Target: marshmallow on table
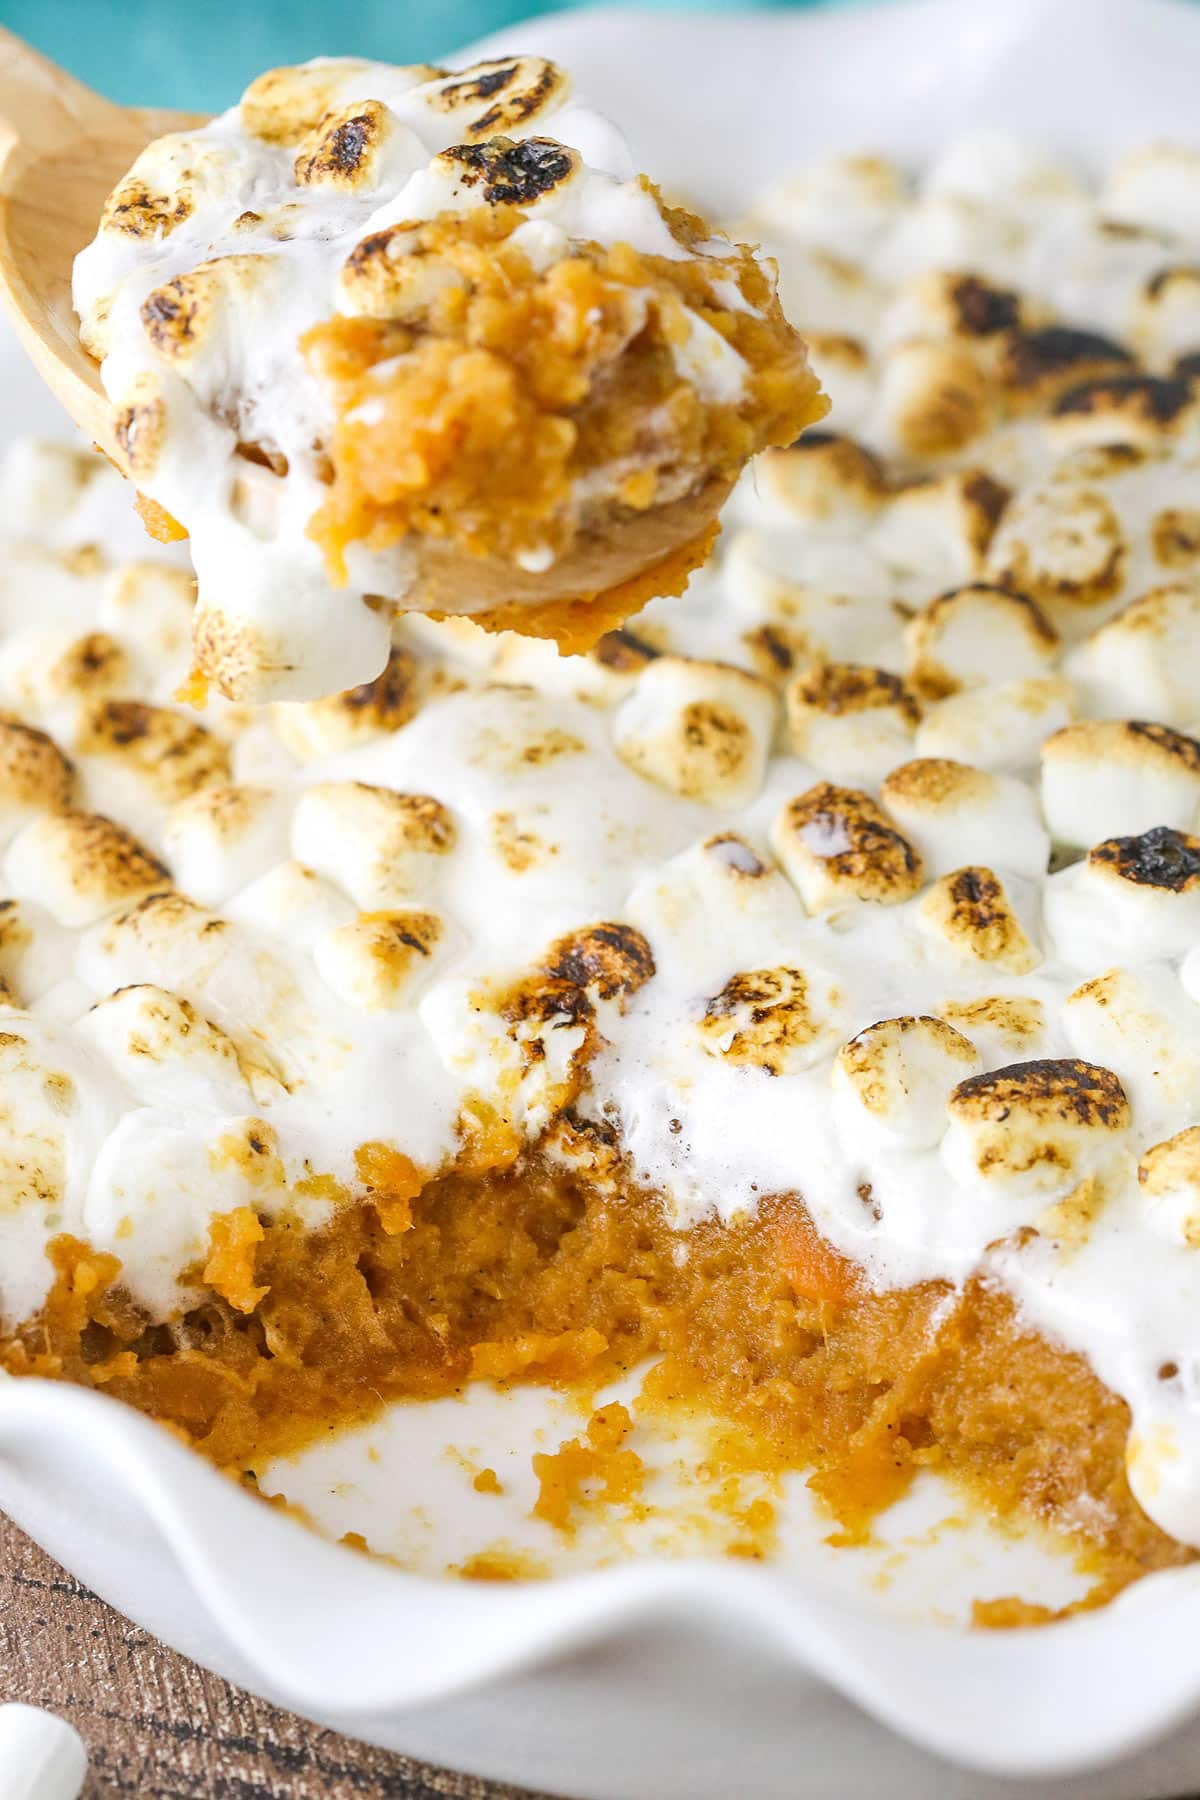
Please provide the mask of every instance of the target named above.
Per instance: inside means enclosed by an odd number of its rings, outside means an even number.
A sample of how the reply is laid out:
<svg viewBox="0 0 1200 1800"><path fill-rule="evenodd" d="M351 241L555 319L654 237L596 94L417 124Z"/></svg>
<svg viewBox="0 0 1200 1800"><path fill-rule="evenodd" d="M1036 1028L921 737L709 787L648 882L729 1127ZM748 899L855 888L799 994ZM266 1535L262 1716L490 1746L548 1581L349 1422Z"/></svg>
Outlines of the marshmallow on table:
<svg viewBox="0 0 1200 1800"><path fill-rule="evenodd" d="M1047 674L1061 650L1058 633L1033 600L1009 590L985 585L973 585L944 593L928 601L906 626L905 639L910 661L908 674L921 692L932 697L943 697L962 690Z"/></svg>
<svg viewBox="0 0 1200 1800"><path fill-rule="evenodd" d="M831 1071L835 1116L846 1148L856 1151L865 1143L882 1148L927 1149L939 1142L947 1127L946 1103L952 1088L980 1067L980 1054L970 1040L939 1017L909 1016L883 1020L866 1028L838 1050Z"/></svg>
<svg viewBox="0 0 1200 1800"><path fill-rule="evenodd" d="M0 1704L0 1800L78 1800L87 1774L87 1754L81 1737L68 1722L45 1710L18 1703Z"/></svg>
<svg viewBox="0 0 1200 1800"><path fill-rule="evenodd" d="M894 820L921 853L931 879L970 863L986 861L1031 879L1042 879L1049 861L1050 842L1029 786L1015 777L947 759L919 758L892 769L880 785L880 798Z"/></svg>
<svg viewBox="0 0 1200 1800"><path fill-rule="evenodd" d="M1166 827L1156 827L1140 835L1114 838L1093 847L1085 859L1049 877L1044 890L1044 920L1058 954L1071 967L1086 970L1184 956L1200 936L1200 839Z"/></svg>
<svg viewBox="0 0 1200 1800"><path fill-rule="evenodd" d="M785 695L790 742L797 755L834 780L847 783L874 783L907 756L922 711L914 694L898 676L861 664L814 662L789 682Z"/></svg>
<svg viewBox="0 0 1200 1800"><path fill-rule="evenodd" d="M761 788L775 727L776 700L768 684L756 676L731 666L665 655L646 665L612 719L612 742L619 757L637 773L684 798L714 805L747 804Z"/></svg>
<svg viewBox="0 0 1200 1800"><path fill-rule="evenodd" d="M1046 823L1055 843L1084 849L1110 836L1137 835L1160 825L1186 831L1200 819L1200 742L1168 727L1139 721L1086 719L1065 727L1048 737L1042 745L1041 800Z"/></svg>

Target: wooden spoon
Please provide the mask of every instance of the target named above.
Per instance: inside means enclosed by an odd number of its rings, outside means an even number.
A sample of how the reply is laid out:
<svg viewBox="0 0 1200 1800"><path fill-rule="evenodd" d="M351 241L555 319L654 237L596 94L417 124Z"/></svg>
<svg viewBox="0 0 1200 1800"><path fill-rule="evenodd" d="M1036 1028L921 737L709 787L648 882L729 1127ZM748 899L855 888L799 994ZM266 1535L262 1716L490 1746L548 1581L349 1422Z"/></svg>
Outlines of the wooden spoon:
<svg viewBox="0 0 1200 1800"><path fill-rule="evenodd" d="M74 256L94 238L105 199L146 145L156 137L200 122L196 116L151 109L126 109L107 100L0 27L0 295L25 348L43 379L85 435L116 457L109 409L96 363L81 346L70 296Z"/></svg>

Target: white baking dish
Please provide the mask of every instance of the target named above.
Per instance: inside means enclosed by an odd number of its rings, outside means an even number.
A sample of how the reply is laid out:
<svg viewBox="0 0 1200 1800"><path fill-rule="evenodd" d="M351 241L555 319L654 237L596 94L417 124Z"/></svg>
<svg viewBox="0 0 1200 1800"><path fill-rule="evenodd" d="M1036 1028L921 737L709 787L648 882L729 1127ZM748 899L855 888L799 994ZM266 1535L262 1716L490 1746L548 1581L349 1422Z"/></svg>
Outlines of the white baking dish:
<svg viewBox="0 0 1200 1800"><path fill-rule="evenodd" d="M830 1552L804 1549L782 1567L646 1558L548 1583L491 1587L415 1576L336 1548L240 1493L157 1429L98 1396L32 1382L0 1382L0 1504L83 1579L159 1636L254 1690L382 1745L590 1800L698 1800L717 1795L997 1796L1014 1792L1144 1800L1200 1786L1200 1727L1184 1727L1200 1703L1200 1569L1147 1580L1105 1612L1037 1633L963 1635L833 1575ZM507 32L492 48L535 47L571 65L591 99L625 123L640 161L670 185L731 213L750 190L819 148L873 144L915 162L960 130L995 125L1026 132L1089 163L1152 136L1194 137L1200 8L1155 0L922 0L872 9L714 18L612 11L569 14ZM438 1424L407 1439L392 1466L397 1506L426 1497L437 1509L442 1559L470 1524L443 1495L445 1433ZM53 416L0 339L1 435L53 427ZM357 1471L362 1446L350 1443L282 1484L338 1523L319 1499ZM935 1542L917 1566L931 1616L965 1568ZM502 1400L486 1394L476 1400L503 1436ZM972 1580L998 1580L984 1545Z"/></svg>

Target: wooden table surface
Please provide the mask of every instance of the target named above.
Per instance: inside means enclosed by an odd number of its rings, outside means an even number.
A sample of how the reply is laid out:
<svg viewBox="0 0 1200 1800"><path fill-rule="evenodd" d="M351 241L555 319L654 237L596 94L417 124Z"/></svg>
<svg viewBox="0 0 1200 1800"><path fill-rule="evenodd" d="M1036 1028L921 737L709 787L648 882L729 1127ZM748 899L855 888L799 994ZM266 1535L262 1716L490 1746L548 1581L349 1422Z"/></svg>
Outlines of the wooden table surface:
<svg viewBox="0 0 1200 1800"><path fill-rule="evenodd" d="M271 1707L178 1656L102 1603L0 1514L0 1700L41 1705L72 1721L88 1745L91 1776L86 1800L384 1800L535 1800L523 1791L429 1768L406 1758L366 1747Z"/></svg>

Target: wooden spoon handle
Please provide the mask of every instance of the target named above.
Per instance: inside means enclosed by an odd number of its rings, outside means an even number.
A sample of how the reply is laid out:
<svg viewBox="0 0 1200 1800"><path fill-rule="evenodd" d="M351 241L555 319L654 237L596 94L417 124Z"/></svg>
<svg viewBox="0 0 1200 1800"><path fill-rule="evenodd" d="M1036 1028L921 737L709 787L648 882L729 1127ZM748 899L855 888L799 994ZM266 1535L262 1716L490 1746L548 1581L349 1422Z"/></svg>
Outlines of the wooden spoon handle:
<svg viewBox="0 0 1200 1800"><path fill-rule="evenodd" d="M17 145L37 155L51 154L62 145L74 143L105 123L119 109L9 31L0 26L0 159Z"/></svg>

